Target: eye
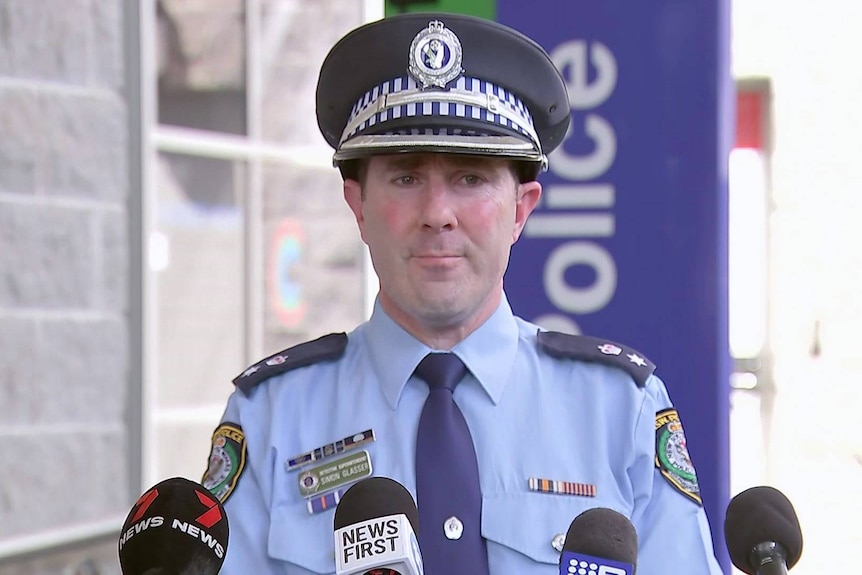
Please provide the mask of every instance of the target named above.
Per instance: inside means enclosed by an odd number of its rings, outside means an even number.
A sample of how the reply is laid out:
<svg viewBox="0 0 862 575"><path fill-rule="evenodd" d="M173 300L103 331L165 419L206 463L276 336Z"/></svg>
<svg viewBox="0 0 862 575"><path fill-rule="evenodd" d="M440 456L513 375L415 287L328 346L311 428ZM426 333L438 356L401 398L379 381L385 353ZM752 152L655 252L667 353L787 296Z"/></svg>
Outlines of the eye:
<svg viewBox="0 0 862 575"><path fill-rule="evenodd" d="M466 184L472 186L481 184L484 181L482 177L476 174L467 174L462 177L462 181Z"/></svg>
<svg viewBox="0 0 862 575"><path fill-rule="evenodd" d="M405 175L401 175L394 178L393 182L400 185L411 185L416 182L416 178L413 175L407 174Z"/></svg>

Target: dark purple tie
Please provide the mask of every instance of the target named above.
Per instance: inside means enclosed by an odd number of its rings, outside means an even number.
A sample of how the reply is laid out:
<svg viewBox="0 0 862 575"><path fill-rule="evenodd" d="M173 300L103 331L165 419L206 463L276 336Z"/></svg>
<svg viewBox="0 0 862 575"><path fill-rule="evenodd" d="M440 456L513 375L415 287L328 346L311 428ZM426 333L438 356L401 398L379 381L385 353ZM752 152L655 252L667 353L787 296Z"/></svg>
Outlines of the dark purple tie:
<svg viewBox="0 0 862 575"><path fill-rule="evenodd" d="M453 390L467 371L461 360L452 353L431 353L422 360L415 370L415 375L429 384L430 392L420 417L417 440L416 465L417 503L419 515L419 542L426 575L488 575L488 565L485 544L481 536L481 495L476 455L469 429L463 416L453 398Z"/></svg>

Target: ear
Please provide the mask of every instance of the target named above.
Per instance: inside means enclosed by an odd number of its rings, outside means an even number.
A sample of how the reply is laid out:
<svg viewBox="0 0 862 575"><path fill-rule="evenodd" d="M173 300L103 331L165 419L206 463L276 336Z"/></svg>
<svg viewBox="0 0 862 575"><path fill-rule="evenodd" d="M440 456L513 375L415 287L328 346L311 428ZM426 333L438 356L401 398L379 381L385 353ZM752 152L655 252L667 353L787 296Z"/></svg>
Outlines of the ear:
<svg viewBox="0 0 862 575"><path fill-rule="evenodd" d="M541 196L542 190L541 184L536 181L532 181L519 184L516 194L515 217L512 240L513 245L517 241L521 234L528 218L538 203Z"/></svg>
<svg viewBox="0 0 862 575"><path fill-rule="evenodd" d="M343 192L344 198L354 215L363 241L365 241L364 232L364 218L362 210L363 205L362 190L360 183L356 180L352 179L345 179L343 183Z"/></svg>

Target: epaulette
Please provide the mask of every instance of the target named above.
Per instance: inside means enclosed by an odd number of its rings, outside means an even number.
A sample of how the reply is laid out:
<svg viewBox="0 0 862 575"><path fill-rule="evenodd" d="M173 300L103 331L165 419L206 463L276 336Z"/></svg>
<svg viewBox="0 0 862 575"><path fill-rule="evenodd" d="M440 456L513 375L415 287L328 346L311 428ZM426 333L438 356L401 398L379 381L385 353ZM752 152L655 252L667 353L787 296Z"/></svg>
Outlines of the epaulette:
<svg viewBox="0 0 862 575"><path fill-rule="evenodd" d="M329 334L314 340L302 343L279 352L268 357L251 366L233 380L234 385L247 396L256 385L278 374L326 360L336 359L343 354L347 344L347 334L342 332Z"/></svg>
<svg viewBox="0 0 862 575"><path fill-rule="evenodd" d="M540 330L537 335L538 343L541 349L551 356L557 358L566 358L601 363L619 368L627 372L634 380L639 387L644 387L648 379L657 366L642 354L633 349L614 342L589 336L568 334L557 332Z"/></svg>

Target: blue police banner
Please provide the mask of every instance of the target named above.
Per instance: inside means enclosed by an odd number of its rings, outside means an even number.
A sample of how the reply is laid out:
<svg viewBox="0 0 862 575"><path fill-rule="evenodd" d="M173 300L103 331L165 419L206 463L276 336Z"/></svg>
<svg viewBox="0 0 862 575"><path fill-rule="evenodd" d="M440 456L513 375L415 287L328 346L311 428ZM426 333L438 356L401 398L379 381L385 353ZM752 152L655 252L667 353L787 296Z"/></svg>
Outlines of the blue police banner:
<svg viewBox="0 0 862 575"><path fill-rule="evenodd" d="M658 365L657 372L666 382L685 431L720 562L729 571L722 525L729 494L728 427L730 365L727 320L727 162L732 136L733 88L729 70L729 0L677 0L576 2L557 0L496 0L496 19L529 35L545 47L567 79L573 125L562 147L551 156L550 171L542 176L544 197L514 249L504 285L515 312L548 328L610 338L638 348Z"/></svg>

